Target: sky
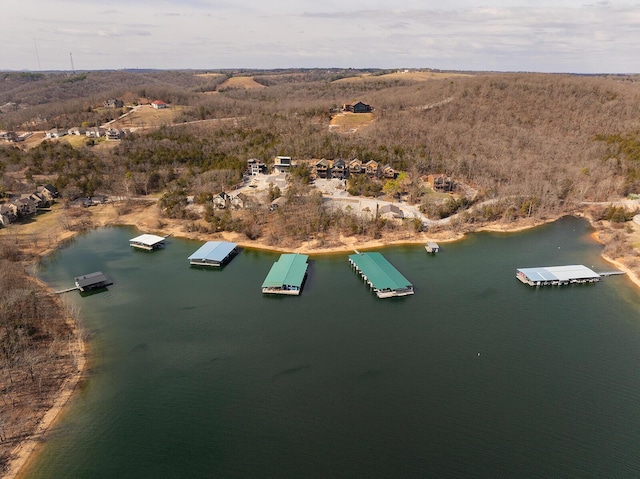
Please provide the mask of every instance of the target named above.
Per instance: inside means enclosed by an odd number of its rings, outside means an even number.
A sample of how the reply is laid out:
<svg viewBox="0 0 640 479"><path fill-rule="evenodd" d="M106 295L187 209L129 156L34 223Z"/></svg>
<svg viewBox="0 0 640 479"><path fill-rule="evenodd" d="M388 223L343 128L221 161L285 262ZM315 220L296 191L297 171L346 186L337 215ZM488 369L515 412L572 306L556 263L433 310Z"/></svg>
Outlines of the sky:
<svg viewBox="0 0 640 479"><path fill-rule="evenodd" d="M640 73L640 0L604 1L554 0L269 0L2 0L0 70L72 70L89 70L134 68L214 70L236 68L427 68L451 70L592 73Z"/></svg>

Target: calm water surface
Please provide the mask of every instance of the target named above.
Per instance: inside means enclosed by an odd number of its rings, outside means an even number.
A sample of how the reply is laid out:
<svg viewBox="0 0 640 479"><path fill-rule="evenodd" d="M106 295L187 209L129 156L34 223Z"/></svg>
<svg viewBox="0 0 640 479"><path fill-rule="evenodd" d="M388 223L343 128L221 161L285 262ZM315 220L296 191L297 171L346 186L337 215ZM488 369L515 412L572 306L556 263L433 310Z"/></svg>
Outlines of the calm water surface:
<svg viewBox="0 0 640 479"><path fill-rule="evenodd" d="M119 228L98 229L81 237L43 263L41 277L56 289L69 286L76 275L101 270L116 281L109 291L84 297L72 292L66 298L80 306L94 354L88 379L28 473L29 478L449 478L565 478L640 477L640 296L625 276L610 277L595 285L534 289L515 280L515 268L581 263L600 271L612 269L599 258L600 246L592 241L587 222L570 218L520 234L475 234L431 257L419 246L385 249L384 254L417 288L413 297L379 301L350 268L345 255L312 257L309 277L300 297L263 297L259 288L277 254L244 250L222 271L190 268L186 259L202 243L172 238L165 250L150 253L131 250L127 241L138 232Z"/></svg>

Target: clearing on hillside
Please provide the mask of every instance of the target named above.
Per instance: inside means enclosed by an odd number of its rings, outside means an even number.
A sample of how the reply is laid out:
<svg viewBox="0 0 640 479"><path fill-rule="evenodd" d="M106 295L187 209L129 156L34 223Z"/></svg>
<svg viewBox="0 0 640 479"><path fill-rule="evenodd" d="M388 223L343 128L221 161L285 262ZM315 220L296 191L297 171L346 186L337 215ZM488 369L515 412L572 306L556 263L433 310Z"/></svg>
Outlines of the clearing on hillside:
<svg viewBox="0 0 640 479"><path fill-rule="evenodd" d="M157 127L172 124L175 118L181 111L183 107L170 105L168 108L160 109L156 109L149 105L141 105L122 117L113 122L109 126L113 128L122 128Z"/></svg>
<svg viewBox="0 0 640 479"><path fill-rule="evenodd" d="M334 81L333 83L361 81L395 80L424 81L437 80L460 77L470 77L470 74L458 73L433 72L429 71L399 71L396 72L380 75L365 74L357 76L339 79Z"/></svg>
<svg viewBox="0 0 640 479"><path fill-rule="evenodd" d="M368 125L373 122L374 118L373 113L350 113L339 113L332 117L329 128L332 130L336 130L340 132L348 132L352 133L363 127Z"/></svg>
<svg viewBox="0 0 640 479"><path fill-rule="evenodd" d="M230 89L251 89L266 88L266 86L261 84L257 82L251 77L241 76L230 78L221 84L218 88L219 91Z"/></svg>

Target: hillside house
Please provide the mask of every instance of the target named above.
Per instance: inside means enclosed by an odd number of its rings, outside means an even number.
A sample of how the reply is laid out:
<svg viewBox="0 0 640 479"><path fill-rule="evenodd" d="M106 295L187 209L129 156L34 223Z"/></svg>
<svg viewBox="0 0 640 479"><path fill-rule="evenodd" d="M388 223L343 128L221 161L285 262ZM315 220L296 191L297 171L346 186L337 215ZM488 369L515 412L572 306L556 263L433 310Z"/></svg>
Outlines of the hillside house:
<svg viewBox="0 0 640 479"><path fill-rule="evenodd" d="M106 130L105 135L106 139L111 141L120 140L124 137L124 131L114 128L110 128Z"/></svg>
<svg viewBox="0 0 640 479"><path fill-rule="evenodd" d="M349 175L354 175L361 174L365 171L364 170L362 163L358 158L351 160L348 165L348 169Z"/></svg>
<svg viewBox="0 0 640 479"><path fill-rule="evenodd" d="M37 191L39 193L49 201L51 202L52 201L59 196L59 194L58 190L54 186L50 184L45 184L47 185L38 186Z"/></svg>
<svg viewBox="0 0 640 479"><path fill-rule="evenodd" d="M67 133L71 136L84 136L86 133L86 128L78 127L73 127L68 129Z"/></svg>
<svg viewBox="0 0 640 479"><path fill-rule="evenodd" d="M15 142L19 141L17 133L14 131L2 131L4 132L0 132L0 139L1 141L10 142Z"/></svg>
<svg viewBox="0 0 640 479"><path fill-rule="evenodd" d="M378 176L379 163L378 162L374 160L369 160L364 166L366 172L368 176L373 178L377 178Z"/></svg>
<svg viewBox="0 0 640 479"><path fill-rule="evenodd" d="M168 104L160 100L156 100L151 103L151 106L156 109L164 109L168 108Z"/></svg>
<svg viewBox="0 0 640 479"><path fill-rule="evenodd" d="M242 209L246 208L250 205L251 201L249 197L242 193L238 193L238 194L231 196L230 202L232 209Z"/></svg>
<svg viewBox="0 0 640 479"><path fill-rule="evenodd" d="M277 156L274 161L274 170L280 173L288 172L293 165L291 157L285 156Z"/></svg>
<svg viewBox="0 0 640 479"><path fill-rule="evenodd" d="M33 215L37 212L37 203L30 198L26 194L26 197L16 198L11 200L11 204L17 207L17 217L25 217Z"/></svg>
<svg viewBox="0 0 640 479"><path fill-rule="evenodd" d="M317 177L322 179L331 178L331 165L329 160L323 158L314 165L315 172Z"/></svg>
<svg viewBox="0 0 640 479"><path fill-rule="evenodd" d="M404 219L404 213L402 209L395 205L390 204L386 204L379 208L378 211L379 216L387 218L400 219Z"/></svg>
<svg viewBox="0 0 640 479"><path fill-rule="evenodd" d="M86 130L85 135L89 138L100 138L105 136L106 129L99 127L91 127Z"/></svg>
<svg viewBox="0 0 640 479"><path fill-rule="evenodd" d="M256 176L260 174L265 174L267 171L267 167L265 163L257 159L253 158L248 160L247 161L247 173L252 176Z"/></svg>
<svg viewBox="0 0 640 479"><path fill-rule="evenodd" d="M345 161L341 159L337 159L332 162L331 168L331 178L344 179L346 178L348 171L346 167Z"/></svg>
<svg viewBox="0 0 640 479"><path fill-rule="evenodd" d="M343 111L355 113L370 113L372 110L371 106L360 101L353 104L343 104Z"/></svg>
<svg viewBox="0 0 640 479"><path fill-rule="evenodd" d="M448 176L444 174L440 174L434 175L432 174L428 176L428 181L434 191L443 192L450 192L454 190L455 185L452 179Z"/></svg>
<svg viewBox="0 0 640 479"><path fill-rule="evenodd" d="M18 219L18 209L16 205L12 204L0 204L0 221L5 227L14 222Z"/></svg>
<svg viewBox="0 0 640 479"><path fill-rule="evenodd" d="M64 130L55 128L48 131L47 131L45 136L47 139L51 139L60 138L67 135L67 130Z"/></svg>
<svg viewBox="0 0 640 479"><path fill-rule="evenodd" d="M223 209L227 208L230 204L231 198L226 192L222 192L217 195L213 197L212 202L214 207L218 209Z"/></svg>
<svg viewBox="0 0 640 479"><path fill-rule="evenodd" d="M394 179L398 176L398 172L393 168L389 165L388 164L383 166L382 166L380 170L381 174L382 177L386 179Z"/></svg>

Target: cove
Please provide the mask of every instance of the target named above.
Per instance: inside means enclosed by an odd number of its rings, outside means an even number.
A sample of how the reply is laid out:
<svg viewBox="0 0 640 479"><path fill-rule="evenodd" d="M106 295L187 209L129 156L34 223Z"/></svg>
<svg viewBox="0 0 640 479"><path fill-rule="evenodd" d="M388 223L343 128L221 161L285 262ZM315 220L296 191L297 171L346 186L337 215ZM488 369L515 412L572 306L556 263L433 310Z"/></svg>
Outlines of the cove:
<svg viewBox="0 0 640 479"><path fill-rule="evenodd" d="M187 258L201 243L171 237L166 249L150 253L130 249L127 241L138 233L129 228L103 228L84 234L42 262L39 276L54 289L62 289L80 274L102 270L115 281L108 291L83 297L71 292L65 298L79 306L92 351L89 372L62 420L58 422L27 472L28 478L163 478L192 477L255 478L340 478L633 477L640 475L640 294L624 276L605 278L599 284L541 288L526 287L515 278L515 268L582 263L598 272L613 269L598 256L602 248L589 237L593 230L584 219L567 218L518 234L478 233L444 247L436 256L427 255L421 245L388 248L379 251L415 285L415 296L379 300L348 265L348 253L310 258L309 275L299 298L262 296L259 286L279 254L243 249L225 268L214 270L189 267Z"/></svg>

